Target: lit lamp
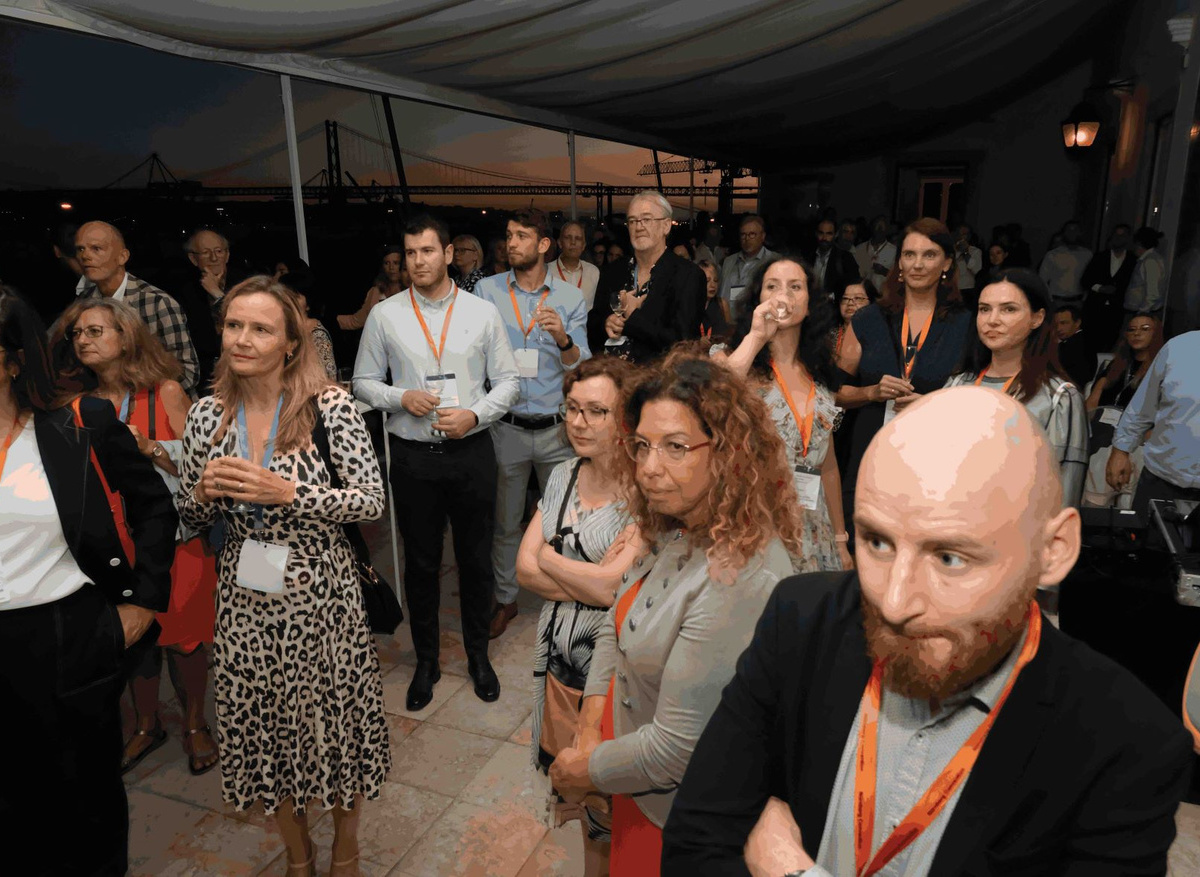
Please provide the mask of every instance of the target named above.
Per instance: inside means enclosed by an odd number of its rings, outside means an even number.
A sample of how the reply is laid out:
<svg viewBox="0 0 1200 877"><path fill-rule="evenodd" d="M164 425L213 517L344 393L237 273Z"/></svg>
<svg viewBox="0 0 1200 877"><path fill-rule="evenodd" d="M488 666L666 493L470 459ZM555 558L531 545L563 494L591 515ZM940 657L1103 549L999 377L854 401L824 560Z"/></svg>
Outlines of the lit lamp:
<svg viewBox="0 0 1200 877"><path fill-rule="evenodd" d="M1062 124L1062 129L1064 144L1067 148L1084 148L1089 147L1095 143L1100 129L1099 114L1090 104L1084 102L1077 105Z"/></svg>

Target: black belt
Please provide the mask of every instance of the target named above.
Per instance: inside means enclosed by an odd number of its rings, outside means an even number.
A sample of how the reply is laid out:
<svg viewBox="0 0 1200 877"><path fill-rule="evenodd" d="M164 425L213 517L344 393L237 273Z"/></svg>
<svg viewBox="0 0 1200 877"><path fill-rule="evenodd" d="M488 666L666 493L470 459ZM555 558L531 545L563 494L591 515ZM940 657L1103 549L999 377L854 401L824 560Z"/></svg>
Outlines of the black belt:
<svg viewBox="0 0 1200 877"><path fill-rule="evenodd" d="M507 412L499 420L527 430L540 430L550 428L563 422L563 417L557 414L538 417L525 417Z"/></svg>
<svg viewBox="0 0 1200 877"><path fill-rule="evenodd" d="M484 429L460 439L448 439L444 441L426 441L405 439L394 435L389 436L395 441L407 447L412 447L433 454L442 454L470 446L486 439L490 440L490 434Z"/></svg>

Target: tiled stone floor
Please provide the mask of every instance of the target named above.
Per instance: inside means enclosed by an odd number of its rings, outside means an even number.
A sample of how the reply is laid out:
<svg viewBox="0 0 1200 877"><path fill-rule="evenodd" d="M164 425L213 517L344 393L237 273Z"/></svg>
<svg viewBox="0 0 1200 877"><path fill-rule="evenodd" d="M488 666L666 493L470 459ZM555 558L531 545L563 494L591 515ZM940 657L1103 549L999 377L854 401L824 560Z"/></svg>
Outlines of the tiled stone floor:
<svg viewBox="0 0 1200 877"><path fill-rule="evenodd" d="M492 660L503 687L499 701L487 705L476 698L469 683L458 624L457 585L450 544L444 552L442 616L442 675L432 703L418 714L404 710L405 693L416 660L406 622L394 637L377 637L385 688L385 707L392 736L393 767L380 800L366 803L360 828L361 872L365 877L581 877L582 845L578 823L549 832L538 817L539 800L529 762L530 666L539 600L524 592L519 601L520 611L507 632L492 644ZM189 775L180 743L178 708L164 675L163 720L171 739L126 777L131 813L131 875L190 877L288 874L281 841L261 809L238 813L222 802L217 770L198 778ZM1171 875L1200 875L1200 807L1184 804L1177 817L1180 835L1171 854ZM310 814L319 874L328 873L333 818L325 811ZM381 528L372 528L373 555L382 573L391 573L391 553Z"/></svg>

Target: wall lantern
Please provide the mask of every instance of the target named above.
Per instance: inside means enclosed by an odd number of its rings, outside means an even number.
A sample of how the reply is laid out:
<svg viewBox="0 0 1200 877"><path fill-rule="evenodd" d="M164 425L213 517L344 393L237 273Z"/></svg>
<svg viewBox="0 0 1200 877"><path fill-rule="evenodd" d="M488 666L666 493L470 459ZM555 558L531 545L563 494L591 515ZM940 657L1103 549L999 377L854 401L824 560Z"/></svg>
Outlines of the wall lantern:
<svg viewBox="0 0 1200 877"><path fill-rule="evenodd" d="M1092 146L1096 141L1100 128L1099 113L1092 105L1086 102L1082 102L1073 109L1067 119L1062 122L1062 131L1065 148L1084 148Z"/></svg>

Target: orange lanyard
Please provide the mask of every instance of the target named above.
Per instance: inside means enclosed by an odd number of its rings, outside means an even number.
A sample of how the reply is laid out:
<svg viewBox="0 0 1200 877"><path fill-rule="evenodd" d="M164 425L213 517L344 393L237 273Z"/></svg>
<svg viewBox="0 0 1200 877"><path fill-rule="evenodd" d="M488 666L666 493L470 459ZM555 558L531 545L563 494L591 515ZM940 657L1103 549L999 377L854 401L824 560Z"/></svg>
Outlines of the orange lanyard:
<svg viewBox="0 0 1200 877"><path fill-rule="evenodd" d="M804 418L801 418L795 406L789 391L776 364L772 360L771 367L776 381L801 433L802 449L802 456L807 456L813 425L815 409L815 381L810 378L810 386L806 402L807 410Z"/></svg>
<svg viewBox="0 0 1200 877"><path fill-rule="evenodd" d="M535 317L536 310L543 305L551 291L548 287L543 293L538 303L531 311L529 324L526 328L521 316L517 299L512 282L508 280L508 289L512 303L518 326L522 330L526 339L534 327L536 322Z"/></svg>
<svg viewBox="0 0 1200 877"><path fill-rule="evenodd" d="M445 350L446 340L457 295L457 287L452 283L452 299L446 313L440 338L440 348L434 342L431 334L416 301L412 286L408 290L414 311L422 329L428 344L436 359L440 369L442 355Z"/></svg>
<svg viewBox="0 0 1200 877"><path fill-rule="evenodd" d="M20 410L15 416L9 433L5 440L2 448L0 448L0 478L2 478L9 450L18 432L18 426L20 419Z"/></svg>
<svg viewBox="0 0 1200 877"><path fill-rule="evenodd" d="M845 325L843 325L838 328L835 347L835 356L840 354L840 350L844 339L845 329Z"/></svg>
<svg viewBox="0 0 1200 877"><path fill-rule="evenodd" d="M1022 670L1036 655L1040 643L1041 615L1036 602L1031 602L1028 617L1028 635L1013 671L996 703L982 723L951 759L923 796L885 840L873 858L869 855L873 840L876 803L878 723L882 692L883 662L876 663L863 696L856 762L854 810L855 840L855 872L858 877L868 877L876 873L917 838L934 820L969 774L987 737Z"/></svg>
<svg viewBox="0 0 1200 877"><path fill-rule="evenodd" d="M643 576L623 595L617 604L615 612L615 628L618 638L620 629L623 625L626 617L633 604L636 599L645 580L646 576Z"/></svg>
<svg viewBox="0 0 1200 877"><path fill-rule="evenodd" d="M933 315L932 310L918 338L916 349L911 357L907 353L910 343L910 328L907 307L905 307L902 320L902 343L904 347L904 361L903 366L906 381L910 377L915 366L916 357L925 342L932 323Z"/></svg>
<svg viewBox="0 0 1200 877"><path fill-rule="evenodd" d="M1006 394L1018 375L1013 375L1004 383L1002 391ZM985 367L978 376L975 381L975 386L980 386L989 368Z"/></svg>
<svg viewBox="0 0 1200 877"><path fill-rule="evenodd" d="M561 259L556 259L556 266L561 279L565 282L569 282L562 269ZM582 284L583 270L580 266L579 279L576 283L577 288L582 289Z"/></svg>

